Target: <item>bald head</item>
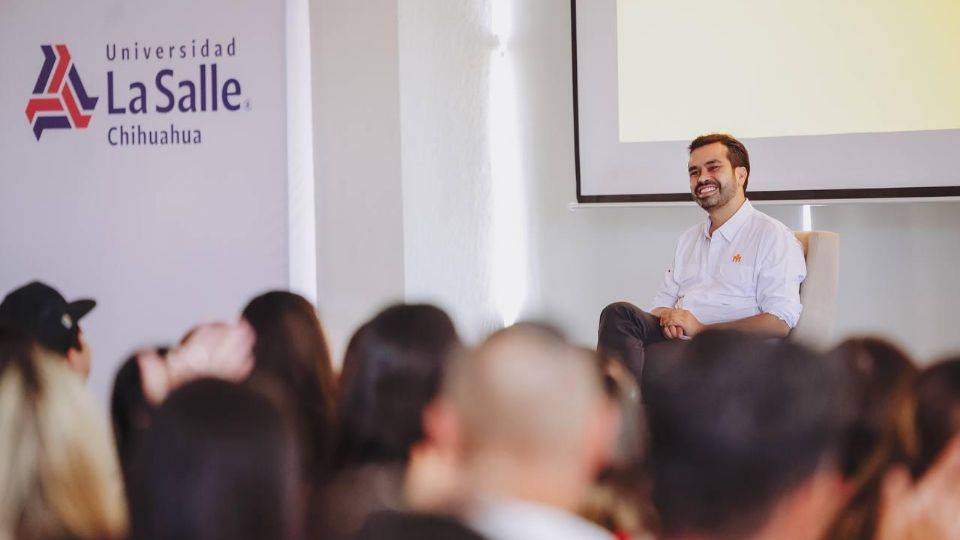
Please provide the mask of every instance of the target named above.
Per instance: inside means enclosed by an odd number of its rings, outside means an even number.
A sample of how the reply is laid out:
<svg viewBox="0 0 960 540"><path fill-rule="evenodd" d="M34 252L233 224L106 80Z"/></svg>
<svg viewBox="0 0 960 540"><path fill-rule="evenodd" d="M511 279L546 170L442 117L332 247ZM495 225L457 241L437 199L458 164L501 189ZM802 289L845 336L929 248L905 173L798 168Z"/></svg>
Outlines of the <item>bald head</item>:
<svg viewBox="0 0 960 540"><path fill-rule="evenodd" d="M467 448L472 451L497 449L531 457L566 452L577 453L588 435L589 427L603 401L603 393L598 364L590 351L570 345L553 330L533 325L517 325L494 334L478 347L452 372L445 390L446 397L453 406L459 419Z"/></svg>

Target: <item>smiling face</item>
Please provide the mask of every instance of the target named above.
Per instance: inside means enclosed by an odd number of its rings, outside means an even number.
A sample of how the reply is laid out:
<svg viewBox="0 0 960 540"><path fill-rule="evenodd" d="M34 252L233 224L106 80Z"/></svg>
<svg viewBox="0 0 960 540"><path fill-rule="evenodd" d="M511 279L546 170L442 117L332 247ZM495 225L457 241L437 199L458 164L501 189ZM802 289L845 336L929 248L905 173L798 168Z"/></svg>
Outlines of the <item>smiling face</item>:
<svg viewBox="0 0 960 540"><path fill-rule="evenodd" d="M688 167L691 194L693 198L701 207L709 212L723 208L732 203L738 206L745 197L743 187L747 177L747 171L745 167L733 167L729 159L727 147L722 142L716 142L696 149L691 152Z"/></svg>

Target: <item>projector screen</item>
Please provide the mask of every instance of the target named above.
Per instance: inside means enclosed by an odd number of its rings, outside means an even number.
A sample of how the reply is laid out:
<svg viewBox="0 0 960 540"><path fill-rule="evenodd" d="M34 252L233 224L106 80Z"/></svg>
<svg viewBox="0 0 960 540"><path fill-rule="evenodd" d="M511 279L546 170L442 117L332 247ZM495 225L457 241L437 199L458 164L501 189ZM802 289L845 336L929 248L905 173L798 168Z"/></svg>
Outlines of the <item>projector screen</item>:
<svg viewBox="0 0 960 540"><path fill-rule="evenodd" d="M686 145L698 134L728 132L744 141L751 155L750 198L756 200L810 200L960 196L960 179L953 155L960 147L960 4L955 0L811 0L800 2L680 0L571 0L578 203L689 201Z"/></svg>

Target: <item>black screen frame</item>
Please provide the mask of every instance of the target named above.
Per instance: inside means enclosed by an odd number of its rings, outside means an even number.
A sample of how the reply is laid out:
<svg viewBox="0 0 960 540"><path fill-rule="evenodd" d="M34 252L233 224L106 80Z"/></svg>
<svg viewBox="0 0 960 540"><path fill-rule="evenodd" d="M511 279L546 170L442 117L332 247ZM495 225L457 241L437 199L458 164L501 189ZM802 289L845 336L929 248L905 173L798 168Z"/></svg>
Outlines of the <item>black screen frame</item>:
<svg viewBox="0 0 960 540"><path fill-rule="evenodd" d="M960 197L960 185L955 186L940 186L897 188L816 189L806 190L750 191L749 198L756 201L795 201L814 200L818 201L868 199L895 199ZM577 203L635 203L680 202L691 201L691 193L634 194L583 195L581 189L578 70L576 11L576 0L570 0L571 19L571 39L574 139L576 186Z"/></svg>

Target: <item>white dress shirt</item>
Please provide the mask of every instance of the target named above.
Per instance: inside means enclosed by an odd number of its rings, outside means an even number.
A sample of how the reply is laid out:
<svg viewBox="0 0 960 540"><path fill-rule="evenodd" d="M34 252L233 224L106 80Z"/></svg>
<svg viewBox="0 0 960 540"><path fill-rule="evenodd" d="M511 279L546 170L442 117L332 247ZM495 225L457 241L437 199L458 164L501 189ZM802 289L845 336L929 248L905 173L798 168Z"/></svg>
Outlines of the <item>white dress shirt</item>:
<svg viewBox="0 0 960 540"><path fill-rule="evenodd" d="M708 324L732 321L767 312L783 320L792 328L797 324L802 310L798 290L806 275L806 267L801 245L792 231L780 222L754 209L749 201L745 201L739 210L710 236L710 219L686 231L678 241L673 263L666 271L661 290L654 299L652 307L682 308L690 311L701 323Z"/></svg>
<svg viewBox="0 0 960 540"><path fill-rule="evenodd" d="M556 508L518 499L508 499L492 500L488 499L473 507L466 520L468 525L489 540L613 540L613 535L604 529L575 515Z"/></svg>

